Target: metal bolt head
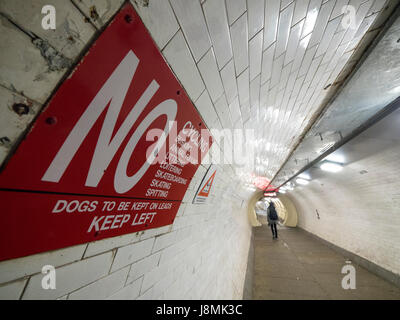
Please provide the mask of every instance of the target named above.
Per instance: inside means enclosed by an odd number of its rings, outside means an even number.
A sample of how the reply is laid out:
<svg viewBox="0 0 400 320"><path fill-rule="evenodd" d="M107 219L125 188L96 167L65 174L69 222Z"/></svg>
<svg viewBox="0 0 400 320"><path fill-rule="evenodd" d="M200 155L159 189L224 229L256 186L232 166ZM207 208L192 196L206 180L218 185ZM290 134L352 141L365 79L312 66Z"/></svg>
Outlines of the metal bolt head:
<svg viewBox="0 0 400 320"><path fill-rule="evenodd" d="M55 117L50 117L46 118L45 122L50 125L53 125L57 123L57 118Z"/></svg>
<svg viewBox="0 0 400 320"><path fill-rule="evenodd" d="M124 18L127 23L131 23L133 20L132 16L128 14L124 16Z"/></svg>
<svg viewBox="0 0 400 320"><path fill-rule="evenodd" d="M29 113L29 107L25 104L21 103L17 103L13 105L12 108L16 114L17 113L20 116L25 115Z"/></svg>

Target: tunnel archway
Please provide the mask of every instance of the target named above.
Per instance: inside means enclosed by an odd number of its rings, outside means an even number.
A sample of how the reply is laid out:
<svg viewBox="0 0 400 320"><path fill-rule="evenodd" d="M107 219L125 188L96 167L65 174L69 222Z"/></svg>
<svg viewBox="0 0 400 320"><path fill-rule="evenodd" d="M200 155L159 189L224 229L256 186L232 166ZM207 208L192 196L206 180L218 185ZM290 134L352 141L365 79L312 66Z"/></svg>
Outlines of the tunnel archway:
<svg viewBox="0 0 400 320"><path fill-rule="evenodd" d="M261 213L260 206L260 202L265 200L269 201L273 201L276 207L280 221L283 226L292 227L296 227L298 222L298 214L295 206L288 196L278 193L277 197L264 197L263 191L258 191L253 194L249 201L248 206L248 217L250 224L254 227L258 227L267 224L266 216Z"/></svg>

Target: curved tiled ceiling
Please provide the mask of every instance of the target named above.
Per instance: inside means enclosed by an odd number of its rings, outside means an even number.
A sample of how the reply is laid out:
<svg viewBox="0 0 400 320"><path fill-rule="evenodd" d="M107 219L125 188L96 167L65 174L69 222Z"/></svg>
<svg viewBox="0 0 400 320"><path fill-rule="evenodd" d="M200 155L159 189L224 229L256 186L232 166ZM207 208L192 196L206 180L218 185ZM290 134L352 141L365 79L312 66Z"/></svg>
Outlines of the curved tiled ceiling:
<svg viewBox="0 0 400 320"><path fill-rule="evenodd" d="M398 17L385 33L362 64L342 89L335 99L330 103L325 113L318 119L307 133L302 141L274 179L273 183L278 186L290 179L308 164L322 157L340 143L345 137L349 137L353 132L373 117L384 110L393 101L400 96L400 46L399 42L400 26L400 21Z"/></svg>
<svg viewBox="0 0 400 320"><path fill-rule="evenodd" d="M168 1L149 1L146 6L136 1L132 1L166 59L210 128L255 128L254 146L256 150L255 169L250 173L272 179L281 167L310 121L323 102L336 90L335 81L343 70L348 70L347 65L365 35L393 1L377 0L225 0L172 0Z"/></svg>

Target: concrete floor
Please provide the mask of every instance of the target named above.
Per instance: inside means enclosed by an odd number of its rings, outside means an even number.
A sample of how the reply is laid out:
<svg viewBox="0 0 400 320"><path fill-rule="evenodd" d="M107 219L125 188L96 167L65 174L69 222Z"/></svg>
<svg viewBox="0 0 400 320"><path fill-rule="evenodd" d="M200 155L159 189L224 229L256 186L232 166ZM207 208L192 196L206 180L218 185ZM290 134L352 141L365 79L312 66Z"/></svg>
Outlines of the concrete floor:
<svg viewBox="0 0 400 320"><path fill-rule="evenodd" d="M253 299L287 299L291 300L310 299L400 299L400 289L363 268L353 264L356 269L356 289L344 290L341 285L342 280L345 275L341 273L342 268L346 263L346 258L298 228L287 228L281 227L278 231L279 240L273 240L271 230L266 225L254 229L254 251Z"/></svg>

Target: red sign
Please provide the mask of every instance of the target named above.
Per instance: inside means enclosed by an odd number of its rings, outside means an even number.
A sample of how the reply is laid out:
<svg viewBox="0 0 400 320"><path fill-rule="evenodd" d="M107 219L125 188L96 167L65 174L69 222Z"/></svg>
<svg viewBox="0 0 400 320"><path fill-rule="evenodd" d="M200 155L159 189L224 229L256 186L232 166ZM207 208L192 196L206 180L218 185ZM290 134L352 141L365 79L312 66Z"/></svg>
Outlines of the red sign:
<svg viewBox="0 0 400 320"><path fill-rule="evenodd" d="M209 148L210 140L209 132L183 89L172 73L132 6L128 4L121 11L99 38L70 77L66 79L47 107L38 118L32 130L21 144L0 175L0 191L2 210L0 221L3 229L0 235L0 260L8 259L170 224L173 222L181 201L195 172Z"/></svg>
<svg viewBox="0 0 400 320"><path fill-rule="evenodd" d="M203 187L198 194L200 196L204 197L208 197L213 183L215 177L216 171L214 171L214 172L210 178L208 179L206 183Z"/></svg>
<svg viewBox="0 0 400 320"><path fill-rule="evenodd" d="M257 176L254 180L254 185L258 188L262 190L264 190L269 186L270 182L266 177Z"/></svg>
<svg viewBox="0 0 400 320"><path fill-rule="evenodd" d="M192 203L197 204L205 204L210 194L214 181L217 170L215 165L211 165L205 175L194 198Z"/></svg>
<svg viewBox="0 0 400 320"><path fill-rule="evenodd" d="M265 192L264 194L264 197L276 197L277 196L276 192L271 192L273 191L269 192Z"/></svg>

